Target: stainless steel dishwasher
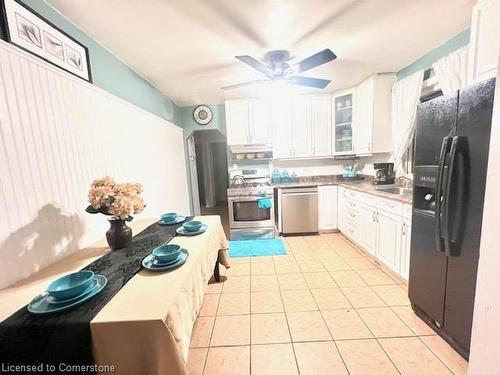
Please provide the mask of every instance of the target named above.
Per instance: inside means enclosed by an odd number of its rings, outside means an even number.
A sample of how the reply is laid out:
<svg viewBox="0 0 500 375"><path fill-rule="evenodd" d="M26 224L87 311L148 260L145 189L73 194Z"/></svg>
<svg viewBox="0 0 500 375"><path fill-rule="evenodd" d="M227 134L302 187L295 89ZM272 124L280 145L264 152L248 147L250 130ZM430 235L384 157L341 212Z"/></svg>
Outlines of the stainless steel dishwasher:
<svg viewBox="0 0 500 375"><path fill-rule="evenodd" d="M317 187L298 187L296 188L283 188L281 194L281 215L283 234L313 233L318 232L318 192Z"/></svg>

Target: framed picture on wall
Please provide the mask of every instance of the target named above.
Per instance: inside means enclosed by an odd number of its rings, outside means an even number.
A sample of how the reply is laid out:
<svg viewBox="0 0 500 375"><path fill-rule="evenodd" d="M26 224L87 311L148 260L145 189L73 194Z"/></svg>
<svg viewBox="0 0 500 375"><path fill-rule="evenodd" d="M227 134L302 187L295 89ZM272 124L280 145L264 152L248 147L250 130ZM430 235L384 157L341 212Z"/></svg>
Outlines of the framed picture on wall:
<svg viewBox="0 0 500 375"><path fill-rule="evenodd" d="M4 26L4 38L9 42L25 50L62 69L87 81L92 83L89 54L87 48L63 31L23 4L15 0L0 0L1 9L2 13L1 16Z"/></svg>

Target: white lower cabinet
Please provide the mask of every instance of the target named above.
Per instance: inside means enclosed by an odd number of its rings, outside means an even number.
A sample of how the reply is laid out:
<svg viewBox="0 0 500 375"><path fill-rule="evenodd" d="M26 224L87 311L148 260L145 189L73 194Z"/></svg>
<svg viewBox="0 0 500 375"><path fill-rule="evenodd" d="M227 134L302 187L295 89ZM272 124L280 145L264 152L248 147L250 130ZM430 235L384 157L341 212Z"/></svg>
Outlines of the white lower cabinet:
<svg viewBox="0 0 500 375"><path fill-rule="evenodd" d="M362 230L359 236L358 240L360 245L372 255L376 255L377 235L377 224L375 218L376 213L375 209L367 205L360 205L359 210L359 225Z"/></svg>
<svg viewBox="0 0 500 375"><path fill-rule="evenodd" d="M404 217L402 225L401 245L400 270L400 275L406 280L410 279L409 278L410 254L411 234L411 220Z"/></svg>
<svg viewBox="0 0 500 375"><path fill-rule="evenodd" d="M338 193L338 227L341 232L393 271L399 274L407 280L409 267L411 216L411 205L403 205L399 202L385 199L341 187Z"/></svg>
<svg viewBox="0 0 500 375"><path fill-rule="evenodd" d="M338 186L318 186L318 209L319 217L318 224L319 230L334 230L338 228L337 209L337 203L338 201L337 196Z"/></svg>
<svg viewBox="0 0 500 375"><path fill-rule="evenodd" d="M342 187L338 187L338 191L337 196L338 196L337 209L337 222L338 230L345 233L346 230L345 225L344 212L345 212L344 208L345 204L345 189Z"/></svg>
<svg viewBox="0 0 500 375"><path fill-rule="evenodd" d="M401 230L402 220L401 216L393 215L380 211L376 213L377 231L377 236L376 257L379 259L392 270L398 273L400 272L399 262L400 258L401 242Z"/></svg>

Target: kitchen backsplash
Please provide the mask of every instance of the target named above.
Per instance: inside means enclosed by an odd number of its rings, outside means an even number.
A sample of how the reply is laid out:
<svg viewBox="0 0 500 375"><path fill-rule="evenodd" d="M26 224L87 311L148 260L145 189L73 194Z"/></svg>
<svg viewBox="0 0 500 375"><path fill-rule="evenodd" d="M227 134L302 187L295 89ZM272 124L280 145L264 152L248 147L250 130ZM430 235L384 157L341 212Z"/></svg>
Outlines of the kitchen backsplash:
<svg viewBox="0 0 500 375"><path fill-rule="evenodd" d="M286 169L290 171L295 171L300 176L310 176L325 175L342 174L344 171L344 166L353 162L346 160L335 160L328 158L330 159L315 159L293 160L275 160L271 161L271 169L277 168L282 169ZM357 173L368 175L374 175L375 173L373 167L373 163L388 162L390 158L389 152L368 157L361 158L354 161Z"/></svg>

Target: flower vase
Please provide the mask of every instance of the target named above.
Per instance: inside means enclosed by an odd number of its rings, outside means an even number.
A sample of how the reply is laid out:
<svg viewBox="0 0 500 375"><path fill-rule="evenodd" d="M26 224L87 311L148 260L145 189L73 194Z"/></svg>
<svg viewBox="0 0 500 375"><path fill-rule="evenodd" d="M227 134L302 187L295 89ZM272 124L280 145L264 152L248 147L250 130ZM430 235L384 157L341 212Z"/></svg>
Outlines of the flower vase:
<svg viewBox="0 0 500 375"><path fill-rule="evenodd" d="M128 227L125 220L113 219L109 220L110 224L110 228L106 231L106 237L108 244L112 250L115 250L125 248L131 242L132 236L132 228Z"/></svg>

